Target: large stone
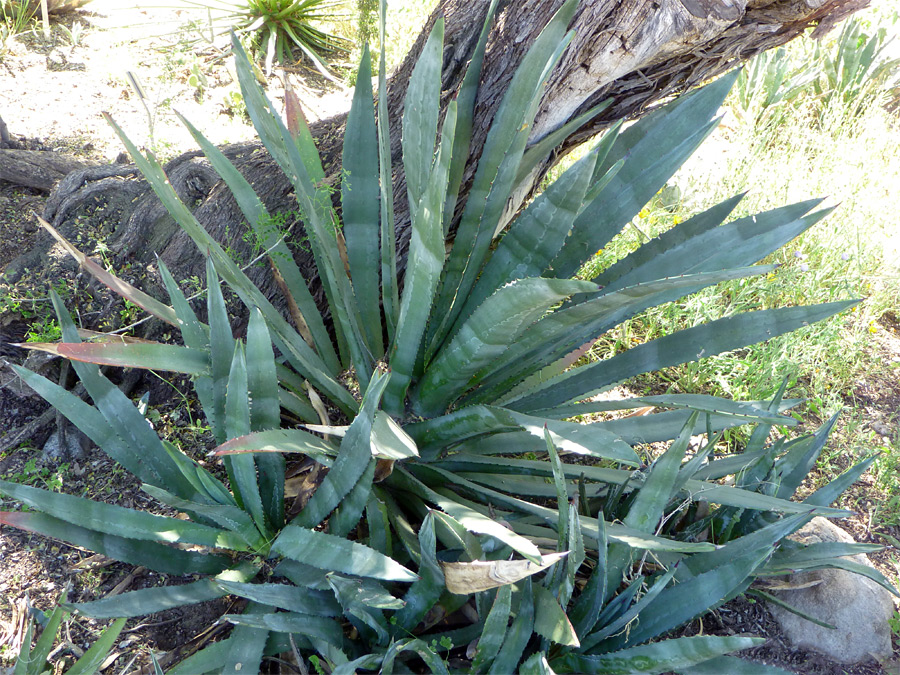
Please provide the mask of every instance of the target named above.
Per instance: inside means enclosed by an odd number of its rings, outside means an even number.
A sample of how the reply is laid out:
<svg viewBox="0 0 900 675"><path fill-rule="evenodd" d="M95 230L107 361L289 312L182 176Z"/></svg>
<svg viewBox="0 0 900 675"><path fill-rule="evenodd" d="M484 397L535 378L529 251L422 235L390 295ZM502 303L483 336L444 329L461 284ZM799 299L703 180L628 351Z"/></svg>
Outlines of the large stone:
<svg viewBox="0 0 900 675"><path fill-rule="evenodd" d="M884 588L867 577L839 569L825 569L779 577L780 587L789 589L772 591L780 600L813 617L832 625L835 629L825 628L771 603L769 608L788 639L794 646L814 650L842 663L859 663L875 658L888 658L892 655L891 634L888 622L894 611L893 596ZM854 538L825 518L817 517L790 538L802 543L831 542L854 543ZM855 562L873 567L863 553L849 558Z"/></svg>

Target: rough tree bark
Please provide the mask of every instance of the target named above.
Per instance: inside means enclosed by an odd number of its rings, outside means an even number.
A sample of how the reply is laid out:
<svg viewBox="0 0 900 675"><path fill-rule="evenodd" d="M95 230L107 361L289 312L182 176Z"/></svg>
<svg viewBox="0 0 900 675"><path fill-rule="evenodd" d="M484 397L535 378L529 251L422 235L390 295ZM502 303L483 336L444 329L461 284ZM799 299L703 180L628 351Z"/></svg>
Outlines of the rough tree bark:
<svg viewBox="0 0 900 675"><path fill-rule="evenodd" d="M568 137L533 174L532 187L568 151L619 119L638 117L663 99L689 89L736 66L760 52L787 43L812 26L821 35L847 15L866 6L870 0L584 0L571 25L576 34L549 82L534 128L533 143L600 101L610 98L614 102L603 114ZM182 234L131 169L119 166L94 168L68 175L49 202L44 216L65 233L84 204L107 203L109 216L116 224L112 246L122 259L150 260L157 253L180 279L203 274L203 263L189 239ZM471 158L479 156L491 119L520 59L563 0L502 0L488 43L476 112ZM453 97L461 81L490 0L441 0L406 60L392 78L389 94L392 128L395 195L406 194L399 153L400 133L398 126L407 80L429 30L438 16L446 17L443 73L443 104ZM228 191L198 153L188 153L168 165L170 178L187 203L196 204L195 214L217 239L235 251L246 250L240 213ZM258 144L228 147L228 154L251 182L272 212L291 211L295 204L288 181ZM343 115L316 125L313 130L331 180L339 178ZM409 233L405 198L397 198L397 224L402 250ZM266 269L257 269L252 274L274 297L278 295ZM36 260L37 251L7 268L13 277ZM313 267L303 251L296 252L303 270ZM202 130L203 120L193 120ZM310 284L318 285L311 273Z"/></svg>

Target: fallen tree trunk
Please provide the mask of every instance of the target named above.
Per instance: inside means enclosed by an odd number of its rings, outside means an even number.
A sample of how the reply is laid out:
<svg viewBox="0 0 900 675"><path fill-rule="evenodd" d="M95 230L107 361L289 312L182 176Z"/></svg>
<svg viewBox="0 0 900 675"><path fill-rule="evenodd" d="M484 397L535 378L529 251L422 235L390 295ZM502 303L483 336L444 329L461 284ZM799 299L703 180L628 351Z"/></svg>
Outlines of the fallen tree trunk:
<svg viewBox="0 0 900 675"><path fill-rule="evenodd" d="M70 173L88 168L94 164L68 155L46 151L41 151L10 149L0 149L0 181L6 181L16 185L32 188L47 192L52 191L61 180Z"/></svg>

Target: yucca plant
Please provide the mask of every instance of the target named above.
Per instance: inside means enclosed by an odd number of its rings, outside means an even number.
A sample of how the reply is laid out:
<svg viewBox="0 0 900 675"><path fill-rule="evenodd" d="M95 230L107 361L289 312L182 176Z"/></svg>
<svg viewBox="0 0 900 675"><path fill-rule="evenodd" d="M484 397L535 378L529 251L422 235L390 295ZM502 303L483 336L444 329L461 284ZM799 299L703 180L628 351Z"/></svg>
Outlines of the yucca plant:
<svg viewBox="0 0 900 675"><path fill-rule="evenodd" d="M285 65L296 63L295 52L299 52L311 61L322 74L331 79L327 58L336 54L347 54L353 46L349 40L329 33L315 26L320 20L332 18L336 9L345 4L342 0L189 0L189 3L206 9L210 12L211 29L214 34L226 33L230 30L241 36L247 36L252 52L264 59L267 73L271 71L274 63Z"/></svg>
<svg viewBox="0 0 900 675"><path fill-rule="evenodd" d="M771 271L771 265L752 265L823 218L815 200L724 223L740 196L699 214L588 280L576 277L584 262L624 227L716 125L716 112L734 80L734 73L653 112L623 132L617 126L504 228L503 215L509 196L543 156L596 108L532 147L526 144L544 85L571 38L566 29L578 2L567 1L523 60L495 117L457 227L451 227L471 137L473 109L494 1L466 78L439 127L442 22L437 22L409 82L402 141L412 232L402 293L398 281L383 57L376 119L369 52L364 49L346 132L339 222L312 137L302 124L292 135L261 91L237 39L233 39L244 101L264 144L291 181L333 321L330 333L280 232L247 181L191 124L187 126L230 189L291 295L288 322L181 203L152 153L142 154L110 120L158 196L207 258L206 320L202 323L165 265L159 270L171 303L166 305L110 275L47 226L82 266L129 300L181 331L183 346L80 333L55 295L64 342L30 346L70 358L94 406L25 368L16 371L109 455L142 480L146 493L188 519L152 514L0 481L0 492L35 509L0 515L1 521L172 575L200 575L200 580L73 605L93 617L131 617L232 594L247 600L230 637L199 652L169 672L255 671L264 655L292 650L323 660L332 672L403 669L410 658L435 672L448 672L447 652L473 672L652 672L684 669L756 643L751 637L700 637L648 642L746 589L771 559L781 539L815 514L843 516L824 499L802 504L748 485L728 486L718 480L751 466L757 455L706 461L718 431L740 424L794 425L783 413L797 401L735 402L695 394L594 402L591 397L627 377L760 341L843 311L853 302L757 311L690 328L601 361L569 367L578 349L634 314L715 283ZM228 476L219 478L151 428L135 405L102 375L97 364L167 370L190 375ZM674 506L700 498L717 507L714 513L772 513L721 546L665 530ZM306 502L296 515L285 511L285 455L290 452L315 460ZM250 313L246 338L234 339L220 282L235 292ZM643 406L664 410L651 415L577 424L572 417ZM672 440L670 448L648 466L632 446ZM706 433L708 445L686 462L691 436ZM858 475L858 466L831 484L829 497ZM345 419L328 421L324 400Z"/></svg>

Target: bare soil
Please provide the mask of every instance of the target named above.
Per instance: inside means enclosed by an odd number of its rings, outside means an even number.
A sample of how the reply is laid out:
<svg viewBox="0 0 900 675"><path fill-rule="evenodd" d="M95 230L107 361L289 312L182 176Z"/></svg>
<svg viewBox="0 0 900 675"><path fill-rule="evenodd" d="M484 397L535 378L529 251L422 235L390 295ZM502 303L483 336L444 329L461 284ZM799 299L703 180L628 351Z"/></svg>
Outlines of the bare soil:
<svg viewBox="0 0 900 675"><path fill-rule="evenodd" d="M25 35L0 48L0 113L17 147L68 152L101 163L116 161L122 147L99 113L108 110L131 137L169 157L192 147L190 139L176 122L172 109L179 109L217 143L236 142L254 137L232 94L237 90L221 43L192 49L165 34L199 17L178 9L123 9L116 0L95 0L80 11L60 18L50 40L38 34ZM147 570L113 562L79 549L7 528L0 529L0 663L9 663L21 644L26 613L31 609L49 611L65 588L69 601L83 601L164 583L183 583L192 579L168 579ZM0 454L0 478L63 490L133 507L144 499L136 481L95 448L87 447L84 455L75 460L43 458L41 448L53 425L52 419L27 440ZM26 284L0 285L0 441L43 415L48 406L17 383L6 363L23 363L25 353L9 344L22 341L49 310L45 288L57 281L54 273L43 279L28 279ZM683 634L757 634L768 638L765 645L749 651L746 658L779 666L797 673L871 675L899 671L900 645L895 644L895 664L840 665L807 651L791 649L763 604L740 599L683 629ZM137 619L128 624L104 673L133 672L148 665L148 651L173 653L188 643L194 649L223 632L214 622L229 608L227 600ZM867 424L874 443L898 442L900 401L896 364L900 361L900 325L894 315L886 315L872 343L884 368L868 373L845 397L854 424ZM0 270L34 243L40 232L34 215L41 213L47 194L0 181ZM900 523L880 521L878 511L887 495L869 474L843 496L841 505L858 513L841 524L859 541L890 544L882 535L900 539ZM310 120L330 115L347 103L345 90L323 88L320 78L295 78ZM77 656L99 636L103 623L76 617L65 623L56 665ZM194 430L187 410L163 407L157 422L202 452L209 442ZM849 422L844 419L828 445L834 467L849 468L861 449L849 446ZM889 549L870 557L888 577L896 580L895 552ZM124 72L131 71L141 82L147 99L140 101ZM89 241L102 240L102 223L86 223ZM206 77L206 87L197 87L190 78L195 65ZM278 78L270 80L270 93L277 101L283 89ZM43 364L49 377L61 377L58 364ZM74 267L61 262L58 274L75 276ZM832 476L812 475L810 489ZM824 420L808 419L806 428L813 429Z"/></svg>

